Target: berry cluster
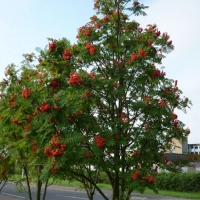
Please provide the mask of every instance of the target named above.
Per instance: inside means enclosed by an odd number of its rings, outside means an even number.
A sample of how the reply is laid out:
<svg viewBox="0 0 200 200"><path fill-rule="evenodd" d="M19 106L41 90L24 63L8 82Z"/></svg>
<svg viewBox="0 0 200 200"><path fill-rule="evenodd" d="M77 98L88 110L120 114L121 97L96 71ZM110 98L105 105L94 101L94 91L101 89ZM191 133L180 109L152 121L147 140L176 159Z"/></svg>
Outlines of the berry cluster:
<svg viewBox="0 0 200 200"><path fill-rule="evenodd" d="M62 137L60 136L58 132L56 132L56 134L52 137L51 142L51 147L49 146L45 147L44 152L46 154L50 157L54 157L62 155L63 153L66 149L66 144L62 144L61 141L62 141Z"/></svg>
<svg viewBox="0 0 200 200"><path fill-rule="evenodd" d="M80 116L84 113L83 112L79 110L80 111L74 112L76 113L69 114L69 116L67 118L68 122L73 123L71 122L75 122L78 118Z"/></svg>
<svg viewBox="0 0 200 200"><path fill-rule="evenodd" d="M52 108L57 111L60 111L62 109L56 106L53 106Z"/></svg>
<svg viewBox="0 0 200 200"><path fill-rule="evenodd" d="M79 35L77 36L78 38L82 35L86 36L90 36L91 32L93 28L93 27L89 25L84 25L86 26L82 26L79 30Z"/></svg>
<svg viewBox="0 0 200 200"><path fill-rule="evenodd" d="M70 85L74 85L74 86L78 84L83 82L83 81L80 77L78 73L75 73L71 72L70 75L69 83Z"/></svg>
<svg viewBox="0 0 200 200"><path fill-rule="evenodd" d="M24 88L22 91L22 97L27 98L29 98L32 92L32 89L30 88Z"/></svg>
<svg viewBox="0 0 200 200"><path fill-rule="evenodd" d="M173 121L177 119L179 117L177 115L173 113L172 115L172 119Z"/></svg>
<svg viewBox="0 0 200 200"><path fill-rule="evenodd" d="M89 78L95 78L96 77L95 73L92 73L92 72L88 74Z"/></svg>
<svg viewBox="0 0 200 200"><path fill-rule="evenodd" d="M85 95L88 99L91 95L91 93L89 92L85 92Z"/></svg>
<svg viewBox="0 0 200 200"><path fill-rule="evenodd" d="M141 49L137 52L139 53L132 53L131 58L132 62L133 61L137 60L140 55L140 57L144 57L148 54L142 49Z"/></svg>
<svg viewBox="0 0 200 200"><path fill-rule="evenodd" d="M88 52L89 51L90 54L93 55L96 53L96 45L94 45L89 42L88 42L86 43L85 44L85 48Z"/></svg>
<svg viewBox="0 0 200 200"><path fill-rule="evenodd" d="M72 56L72 53L67 49L65 49L63 55L62 56L64 60L70 60Z"/></svg>
<svg viewBox="0 0 200 200"><path fill-rule="evenodd" d="M116 88L117 88L119 84L120 83L116 82L114 84L113 82L113 87Z"/></svg>
<svg viewBox="0 0 200 200"><path fill-rule="evenodd" d="M148 181L148 182L153 184L155 181L155 179L152 175L148 174L146 176L142 176L141 178L141 182ZM131 174L131 177L134 181L138 179L140 174L140 171L139 170L135 170L137 171L133 174Z"/></svg>
<svg viewBox="0 0 200 200"><path fill-rule="evenodd" d="M87 151L84 152L84 157L89 158L93 156L93 154L91 152Z"/></svg>
<svg viewBox="0 0 200 200"><path fill-rule="evenodd" d="M143 182L144 181L147 180L148 182L153 184L155 182L155 178L151 175L149 174L146 176L142 177Z"/></svg>
<svg viewBox="0 0 200 200"><path fill-rule="evenodd" d="M31 124L29 122L29 124L24 126L24 131L27 132L29 131Z"/></svg>
<svg viewBox="0 0 200 200"><path fill-rule="evenodd" d="M56 161L54 161L52 167L51 166L51 170L54 174L58 174L57 173L59 169L59 168L56 163Z"/></svg>
<svg viewBox="0 0 200 200"><path fill-rule="evenodd" d="M140 171L139 170L135 170L137 171L133 174L131 176L133 180L137 180L140 173Z"/></svg>
<svg viewBox="0 0 200 200"><path fill-rule="evenodd" d="M166 107L167 106L167 102L165 100L161 99L159 101L159 106L162 107Z"/></svg>
<svg viewBox="0 0 200 200"><path fill-rule="evenodd" d="M126 113L124 112L123 112L119 115L119 119L125 123L129 123L130 121L130 119L128 118Z"/></svg>
<svg viewBox="0 0 200 200"><path fill-rule="evenodd" d="M17 125L21 125L22 123L17 120L14 118L13 117L12 122Z"/></svg>
<svg viewBox="0 0 200 200"><path fill-rule="evenodd" d="M152 78L163 77L167 74L166 73L162 71L162 73L159 69L155 69L152 75Z"/></svg>
<svg viewBox="0 0 200 200"><path fill-rule="evenodd" d="M105 15L107 16L104 16L103 21L105 24L108 20L109 22L109 16Z"/></svg>
<svg viewBox="0 0 200 200"><path fill-rule="evenodd" d="M52 80L49 85L54 89L52 90L57 90L59 86L59 84L56 80Z"/></svg>
<svg viewBox="0 0 200 200"><path fill-rule="evenodd" d="M51 43L49 43L49 51L52 52L53 52L56 47L57 43L57 40L55 40Z"/></svg>
<svg viewBox="0 0 200 200"><path fill-rule="evenodd" d="M104 146L106 141L105 139L100 137L101 136L95 136L94 138L97 146L100 148Z"/></svg>
<svg viewBox="0 0 200 200"><path fill-rule="evenodd" d="M38 145L34 139L32 142L32 153L35 154L36 154L37 148L38 150Z"/></svg>
<svg viewBox="0 0 200 200"><path fill-rule="evenodd" d="M43 103L42 103L41 107L39 109L40 112L48 112L50 109L50 104L49 104L45 102Z"/></svg>
<svg viewBox="0 0 200 200"><path fill-rule="evenodd" d="M8 100L9 105L13 108L16 108L16 102L15 104L16 98L15 94L14 96L10 96L12 97Z"/></svg>

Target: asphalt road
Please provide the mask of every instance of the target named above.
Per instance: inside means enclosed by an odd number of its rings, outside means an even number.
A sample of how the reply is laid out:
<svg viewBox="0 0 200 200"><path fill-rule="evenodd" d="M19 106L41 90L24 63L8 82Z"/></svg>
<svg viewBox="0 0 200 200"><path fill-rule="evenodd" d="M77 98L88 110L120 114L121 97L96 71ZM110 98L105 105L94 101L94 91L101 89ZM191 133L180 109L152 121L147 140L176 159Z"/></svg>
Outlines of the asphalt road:
<svg viewBox="0 0 200 200"><path fill-rule="evenodd" d="M79 190L73 187L52 186L51 186L49 186L47 190L46 199L47 200L74 200L72 199L79 200L88 200L87 195L84 190ZM14 200L12 199L19 200L28 200L28 194L27 190L23 191L20 193L15 190L15 184L8 183L3 189L0 194L0 200ZM32 195L32 199L35 200L36 196L36 188L32 186L31 191ZM94 199L97 200L103 200L103 199L99 194L95 194ZM42 192L42 194L41 197L43 194Z"/></svg>
<svg viewBox="0 0 200 200"><path fill-rule="evenodd" d="M53 186L49 186L47 191L46 200L88 200L87 195L84 190L79 190L73 187L59 186L51 185ZM10 183L8 183L3 189L1 193L0 194L0 200L29 200L27 191L23 191L22 193L18 193L15 189L15 185ZM159 195L155 195L141 194L133 193L132 196L131 200L191 200L188 198L180 198L164 196ZM95 200L103 200L103 198L97 192L94 197ZM103 191L108 197L111 200L111 191L107 190ZM35 187L32 187L32 190L33 200L35 200L36 192Z"/></svg>

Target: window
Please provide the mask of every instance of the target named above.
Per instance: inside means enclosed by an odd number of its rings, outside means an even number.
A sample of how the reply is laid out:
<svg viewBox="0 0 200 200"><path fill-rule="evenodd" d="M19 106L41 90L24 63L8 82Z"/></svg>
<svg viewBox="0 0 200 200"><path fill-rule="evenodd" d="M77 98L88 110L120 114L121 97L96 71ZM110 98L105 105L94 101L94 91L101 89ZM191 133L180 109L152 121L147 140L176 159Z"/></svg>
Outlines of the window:
<svg viewBox="0 0 200 200"><path fill-rule="evenodd" d="M200 173L200 167L196 167L196 171L199 171Z"/></svg>

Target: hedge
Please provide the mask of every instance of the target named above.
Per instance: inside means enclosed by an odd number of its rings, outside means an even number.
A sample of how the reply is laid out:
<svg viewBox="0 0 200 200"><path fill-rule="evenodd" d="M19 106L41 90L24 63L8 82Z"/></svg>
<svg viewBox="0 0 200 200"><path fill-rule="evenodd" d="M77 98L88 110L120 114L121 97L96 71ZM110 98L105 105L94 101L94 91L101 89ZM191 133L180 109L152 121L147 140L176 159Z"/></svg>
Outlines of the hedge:
<svg viewBox="0 0 200 200"><path fill-rule="evenodd" d="M169 190L184 192L199 192L200 190L200 173L167 173L161 172L163 173L159 173L156 178L156 185L158 189Z"/></svg>

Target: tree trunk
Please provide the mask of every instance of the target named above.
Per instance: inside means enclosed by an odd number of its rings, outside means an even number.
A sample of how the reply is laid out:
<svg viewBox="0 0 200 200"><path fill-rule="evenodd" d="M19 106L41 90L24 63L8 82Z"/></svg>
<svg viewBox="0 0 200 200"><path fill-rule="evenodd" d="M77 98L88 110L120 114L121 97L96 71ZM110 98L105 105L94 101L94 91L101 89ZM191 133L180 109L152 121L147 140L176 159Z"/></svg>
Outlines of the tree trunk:
<svg viewBox="0 0 200 200"><path fill-rule="evenodd" d="M24 164L23 166L26 177L26 181L28 189L29 200L32 200L31 190L29 182L28 173L27 168Z"/></svg>
<svg viewBox="0 0 200 200"><path fill-rule="evenodd" d="M134 190L128 190L126 198L126 200L129 200L132 192Z"/></svg>
<svg viewBox="0 0 200 200"><path fill-rule="evenodd" d="M85 188L85 189L87 193L87 197L88 195L89 200L93 200L94 193L93 193L88 189Z"/></svg>
<svg viewBox="0 0 200 200"><path fill-rule="evenodd" d="M48 178L45 183L44 191L43 198L42 200L45 200L46 196L47 186L48 188L48 182L49 178Z"/></svg>
<svg viewBox="0 0 200 200"><path fill-rule="evenodd" d="M42 166L39 165L38 168L38 176L37 185L37 189L36 200L40 200L41 194L42 183L40 179L40 177Z"/></svg>
<svg viewBox="0 0 200 200"><path fill-rule="evenodd" d="M39 180L37 180L37 189L36 200L40 200L41 192L42 182Z"/></svg>
<svg viewBox="0 0 200 200"><path fill-rule="evenodd" d="M84 181L85 180L86 180L92 184L95 188L105 200L109 200L106 196L102 191L92 179L90 179L86 176L82 174L79 174L72 170L73 171L70 171L74 176L75 179L83 183ZM76 177L77 176L81 179L77 179Z"/></svg>
<svg viewBox="0 0 200 200"><path fill-rule="evenodd" d="M115 181L113 185L114 185L113 190L113 195L112 200L119 200L120 193L119 190L119 173L120 172L116 171L115 176L114 182Z"/></svg>
<svg viewBox="0 0 200 200"><path fill-rule="evenodd" d="M8 176L7 178L1 181L0 184L3 183L2 187L0 189L0 193L1 191L5 185L8 179Z"/></svg>
<svg viewBox="0 0 200 200"><path fill-rule="evenodd" d="M124 200L126 195L125 192L127 188L125 188L126 186L124 177L122 177L121 180L121 188L120 199L123 200ZM121 158L123 163L126 163L126 161L125 157L126 153L125 148L122 148L122 151L121 156L122 154ZM122 166L122 174L125 174L125 168L126 167Z"/></svg>

